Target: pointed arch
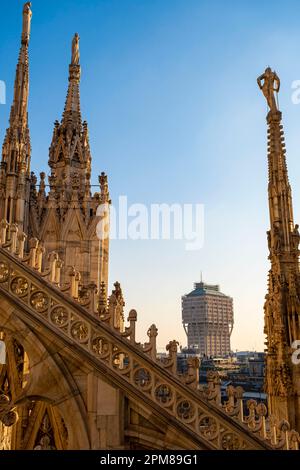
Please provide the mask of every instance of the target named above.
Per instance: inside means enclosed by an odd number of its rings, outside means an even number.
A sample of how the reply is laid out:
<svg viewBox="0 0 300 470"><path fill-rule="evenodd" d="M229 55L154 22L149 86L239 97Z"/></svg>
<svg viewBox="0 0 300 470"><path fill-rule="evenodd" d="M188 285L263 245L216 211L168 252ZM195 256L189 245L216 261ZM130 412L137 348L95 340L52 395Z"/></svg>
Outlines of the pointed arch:
<svg viewBox="0 0 300 470"><path fill-rule="evenodd" d="M65 146L64 138L63 134L61 134L58 139L58 140L54 154L54 162L57 163L61 161L65 158L66 152L67 152Z"/></svg>
<svg viewBox="0 0 300 470"><path fill-rule="evenodd" d="M76 448L86 449L90 448L87 419L85 407L81 393L75 380L64 361L58 352L48 351L48 345L16 316L14 307L7 301L1 298L0 315L1 320L0 331L4 332L7 351L7 360L5 365L0 367L0 381L4 382L8 405L6 410L7 418L1 421L4 415L1 407L2 401L0 400L0 449L33 449L40 446L44 448L69 449ZM25 354L26 360L20 360L21 355ZM15 342L19 348L13 347ZM2 393L0 384L0 398ZM14 420L13 413L17 414Z"/></svg>
<svg viewBox="0 0 300 470"><path fill-rule="evenodd" d="M46 214L44 220L40 229L39 238L40 239L46 242L55 242L60 240L61 238L61 228L55 208L49 208L46 212Z"/></svg>
<svg viewBox="0 0 300 470"><path fill-rule="evenodd" d="M78 230L80 235L79 238L81 240L88 240L88 234L81 211L77 208L69 208L65 216L64 222L61 228L61 234L62 240L68 241L68 235L72 232Z"/></svg>
<svg viewBox="0 0 300 470"><path fill-rule="evenodd" d="M71 160L76 161L80 163L82 163L84 162L83 157L83 151L80 137L77 133L72 146L70 154Z"/></svg>

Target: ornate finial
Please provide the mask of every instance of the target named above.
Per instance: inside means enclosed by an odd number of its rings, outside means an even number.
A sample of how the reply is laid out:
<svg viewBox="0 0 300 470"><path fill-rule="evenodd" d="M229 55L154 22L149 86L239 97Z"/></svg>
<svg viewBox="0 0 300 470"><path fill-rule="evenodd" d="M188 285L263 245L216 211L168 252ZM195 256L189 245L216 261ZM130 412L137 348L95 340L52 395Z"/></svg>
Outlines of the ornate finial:
<svg viewBox="0 0 300 470"><path fill-rule="evenodd" d="M31 2L27 2L24 4L23 11L23 20L22 39L22 44L28 44L30 36L31 22L32 15L31 6Z"/></svg>
<svg viewBox="0 0 300 470"><path fill-rule="evenodd" d="M264 73L257 78L257 82L259 87L263 93L267 101L271 113L278 111L278 107L276 103L274 92L278 93L280 89L280 80L275 71L272 71L270 67L267 67ZM262 83L263 80L263 85Z"/></svg>
<svg viewBox="0 0 300 470"><path fill-rule="evenodd" d="M34 186L37 184L37 178L34 172L32 170L31 175L31 185Z"/></svg>
<svg viewBox="0 0 300 470"><path fill-rule="evenodd" d="M108 183L108 178L107 176L103 171L99 177L99 180L101 192L101 203L104 204L106 203L111 204L111 202L109 194Z"/></svg>
<svg viewBox="0 0 300 470"><path fill-rule="evenodd" d="M107 176L103 171L99 177L99 181L101 189L101 190L105 191L106 190L108 186Z"/></svg>
<svg viewBox="0 0 300 470"><path fill-rule="evenodd" d="M114 294L118 302L124 306L125 306L125 301L124 303L123 295L120 283L119 282L115 282L114 285L114 291L113 289L112 294Z"/></svg>
<svg viewBox="0 0 300 470"><path fill-rule="evenodd" d="M75 33L75 34L72 41L72 50L71 63L69 66L69 81L79 83L81 74L80 59L79 42L79 38L80 40L78 33ZM74 99L74 89L72 94L71 92L69 99L70 98L72 103L74 104L72 100ZM79 100L76 106L79 107ZM77 98L78 100L79 98L79 94ZM69 95L70 91L70 89L68 93Z"/></svg>
<svg viewBox="0 0 300 470"><path fill-rule="evenodd" d="M107 305L107 297L106 286L104 282L101 282L100 286L99 299L99 311L103 313L104 312L106 311Z"/></svg>
<svg viewBox="0 0 300 470"><path fill-rule="evenodd" d="M80 38L78 33L75 33L72 43L72 52L71 65L79 65L80 59L79 42Z"/></svg>
<svg viewBox="0 0 300 470"><path fill-rule="evenodd" d="M41 172L40 175L40 182L39 193L41 196L45 196L45 191L46 185L45 181L46 175L44 172Z"/></svg>
<svg viewBox="0 0 300 470"><path fill-rule="evenodd" d="M158 330L155 324L152 324L149 328L147 332L148 337L151 338L156 338L158 335Z"/></svg>
<svg viewBox="0 0 300 470"><path fill-rule="evenodd" d="M178 341L174 340L172 341L171 341L166 345L166 349L169 353L171 355L176 353L177 354L179 343Z"/></svg>
<svg viewBox="0 0 300 470"><path fill-rule="evenodd" d="M71 177L71 184L73 191L78 191L80 188L80 178L79 173L75 172Z"/></svg>
<svg viewBox="0 0 300 470"><path fill-rule="evenodd" d="M132 309L133 310L130 310L128 317L128 321L131 322L136 322L137 320L137 314L136 310Z"/></svg>

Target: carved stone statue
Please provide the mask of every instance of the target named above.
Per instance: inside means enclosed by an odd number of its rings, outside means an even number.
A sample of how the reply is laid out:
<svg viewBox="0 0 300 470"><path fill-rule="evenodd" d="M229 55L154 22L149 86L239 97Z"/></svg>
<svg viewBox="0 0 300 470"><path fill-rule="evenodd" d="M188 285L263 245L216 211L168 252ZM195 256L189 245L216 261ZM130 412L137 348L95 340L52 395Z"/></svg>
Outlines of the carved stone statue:
<svg viewBox="0 0 300 470"><path fill-rule="evenodd" d="M268 67L263 74L258 77L257 82L259 87L262 91L266 99L271 112L273 111L277 111L277 107L274 92L278 93L280 88L280 80L275 71L273 73L270 67Z"/></svg>
<svg viewBox="0 0 300 470"><path fill-rule="evenodd" d="M42 436L38 444L34 448L34 450L55 450L55 447L51 445L50 437L47 435L43 435L45 436Z"/></svg>
<svg viewBox="0 0 300 470"><path fill-rule="evenodd" d="M72 65L79 65L80 58L79 45L79 40L80 38L78 34L79 33L75 33L72 43L72 59L71 61Z"/></svg>
<svg viewBox="0 0 300 470"><path fill-rule="evenodd" d="M271 251L271 231L269 231L271 230L267 231L267 235L268 245L269 251Z"/></svg>
<svg viewBox="0 0 300 470"><path fill-rule="evenodd" d="M279 253L281 250L281 236L279 228L275 225L273 227L273 248L276 253Z"/></svg>
<svg viewBox="0 0 300 470"><path fill-rule="evenodd" d="M296 224L292 234L292 243L293 249L297 251L299 246L300 239L299 226L300 225Z"/></svg>
<svg viewBox="0 0 300 470"><path fill-rule="evenodd" d="M31 2L26 2L23 9L23 21L22 40L26 42L28 42L29 41L31 24L32 13L31 8Z"/></svg>
<svg viewBox="0 0 300 470"><path fill-rule="evenodd" d="M290 298L292 301L292 303L297 303L298 299L297 292L296 277L294 273L290 273L289 276L288 282L289 294Z"/></svg>

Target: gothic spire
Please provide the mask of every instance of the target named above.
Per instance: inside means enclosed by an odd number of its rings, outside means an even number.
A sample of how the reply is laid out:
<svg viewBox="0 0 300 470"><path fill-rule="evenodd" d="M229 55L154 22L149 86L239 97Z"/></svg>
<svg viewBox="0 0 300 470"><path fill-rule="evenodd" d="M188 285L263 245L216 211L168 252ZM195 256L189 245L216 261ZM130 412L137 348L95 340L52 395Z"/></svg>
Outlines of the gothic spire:
<svg viewBox="0 0 300 470"><path fill-rule="evenodd" d="M280 419L288 420L291 426L300 429L300 400L297 396L297 384L300 378L299 371L292 362L292 354L293 342L300 338L300 285L299 262L299 236L298 225L294 225L291 190L288 178L286 159L283 127L281 123L282 115L279 109L275 94L280 90L280 80L276 73L269 68L256 80L268 103L269 111L267 116L268 130L268 189L270 224L268 235L269 257L271 264L269 275L268 291L265 304L265 333L267 338L265 386L268 396L269 412L274 414Z"/></svg>
<svg viewBox="0 0 300 470"><path fill-rule="evenodd" d="M69 66L69 84L65 106L63 116L63 122L67 123L69 121L73 122L74 125L81 125L80 95L80 90L79 90L81 71L80 63L79 40L80 39L78 33L75 33L72 43L72 51L71 62Z"/></svg>
<svg viewBox="0 0 300 470"><path fill-rule="evenodd" d="M59 203L62 217L66 211L70 201L77 198L85 202L81 205L84 212L86 212L88 207L88 201L91 196L90 191L91 161L88 127L86 122L82 122L80 104L80 80L81 74L79 44L79 36L77 32L72 39L72 47L71 62L69 66L69 82L67 96L61 122L56 121L49 153L49 165L51 169L50 186Z"/></svg>
<svg viewBox="0 0 300 470"><path fill-rule="evenodd" d="M10 126L7 130L4 142L2 159L6 164L7 172L19 173L18 171L24 172L29 175L30 167L30 140L28 122L28 106L29 84L29 67L28 50L30 35L31 19L32 15L31 8L31 3L27 2L24 6L23 11L23 25L21 39L21 45L15 78L13 103L11 107L10 118L9 122Z"/></svg>
<svg viewBox="0 0 300 470"><path fill-rule="evenodd" d="M28 50L30 36L31 20L32 15L31 8L31 2L26 2L23 8L23 22L21 38L21 44L15 78L13 102L11 108L9 123L9 127L6 131L2 149L2 159L0 167L0 189L1 193L0 204L0 217L5 219L10 223L15 223L19 224L19 228L25 230L28 222L28 192L30 189L30 159L31 149L28 122L29 69Z"/></svg>

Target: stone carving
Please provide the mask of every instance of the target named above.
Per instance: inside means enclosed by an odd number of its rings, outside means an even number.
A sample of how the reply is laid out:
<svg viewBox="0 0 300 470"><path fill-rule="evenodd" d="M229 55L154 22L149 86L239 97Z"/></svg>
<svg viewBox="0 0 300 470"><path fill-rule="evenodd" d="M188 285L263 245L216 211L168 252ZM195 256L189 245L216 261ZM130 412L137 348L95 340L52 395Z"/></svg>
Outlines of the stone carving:
<svg viewBox="0 0 300 470"><path fill-rule="evenodd" d="M288 284L290 300L292 300L293 305L296 306L297 302L298 304L298 299L296 281L296 277L294 273L290 273L289 275Z"/></svg>
<svg viewBox="0 0 300 470"><path fill-rule="evenodd" d="M75 33L72 43L72 57L71 61L72 65L79 65L80 60L79 43L79 38L80 40L78 33Z"/></svg>
<svg viewBox="0 0 300 470"><path fill-rule="evenodd" d="M274 92L279 92L280 86L280 80L275 71L273 73L270 67L268 67L263 74L258 77L257 82L259 87L263 93L266 99L271 112L277 111L277 107Z"/></svg>
<svg viewBox="0 0 300 470"><path fill-rule="evenodd" d="M5 282L8 280L9 274L9 270L7 264L3 262L1 262L0 265L0 283Z"/></svg>
<svg viewBox="0 0 300 470"><path fill-rule="evenodd" d="M109 344L104 338L100 337L95 337L92 343L92 348L95 354L103 358L108 356L109 354Z"/></svg>
<svg viewBox="0 0 300 470"><path fill-rule="evenodd" d="M113 354L113 366L115 369L119 369L120 371L127 372L130 366L130 360L129 355L123 352L118 352Z"/></svg>
<svg viewBox="0 0 300 470"><path fill-rule="evenodd" d="M281 235L280 230L274 223L273 230L273 248L275 252L275 253L279 253L281 250L282 243L281 242Z"/></svg>
<svg viewBox="0 0 300 470"><path fill-rule="evenodd" d="M184 377L185 379L185 383L189 385L193 385L197 388L199 384L199 373L200 361L198 357L189 357L187 360L187 372Z"/></svg>
<svg viewBox="0 0 300 470"><path fill-rule="evenodd" d="M202 416L199 422L199 430L201 435L202 435L209 440L215 439L217 437L218 433L218 426L216 421L213 417L209 416Z"/></svg>
<svg viewBox="0 0 300 470"><path fill-rule="evenodd" d="M31 296L30 302L34 309L40 313L45 312L43 311L47 310L49 303L49 298L43 292L39 291L38 292L34 292Z"/></svg>
<svg viewBox="0 0 300 470"><path fill-rule="evenodd" d="M54 450L56 449L54 445L53 447L50 442L51 442L50 437L47 435L43 435L38 442L38 443L34 448L34 450Z"/></svg>
<svg viewBox="0 0 300 470"><path fill-rule="evenodd" d="M80 343L83 343L87 341L88 337L88 328L86 324L80 321L78 321L74 323L71 329L71 333L73 338L77 339Z"/></svg>
<svg viewBox="0 0 300 470"><path fill-rule="evenodd" d="M268 247L270 254L271 252L272 246L271 235L271 231L269 231L271 230L267 231L267 235Z"/></svg>
<svg viewBox="0 0 300 470"><path fill-rule="evenodd" d="M220 382L221 382L219 374L217 371L208 371L207 374L207 386L204 393L207 397L208 400L212 400L217 402L218 403L219 403L221 399Z"/></svg>
<svg viewBox="0 0 300 470"><path fill-rule="evenodd" d="M134 380L136 385L140 387L145 389L151 385L151 376L150 372L146 369L142 368L139 368L134 374Z"/></svg>
<svg viewBox="0 0 300 470"><path fill-rule="evenodd" d="M12 427L6 427L0 420L0 451L5 450L11 450L12 434Z"/></svg>
<svg viewBox="0 0 300 470"><path fill-rule="evenodd" d="M52 311L50 316L51 320L53 323L61 328L67 325L69 317L68 312L64 307L62 307L58 306L60 307L55 307Z"/></svg>
<svg viewBox="0 0 300 470"><path fill-rule="evenodd" d="M16 412L14 411L10 411L6 413L1 417L1 418L2 423L7 427L9 427L13 426L16 422L18 418L18 416Z"/></svg>
<svg viewBox="0 0 300 470"><path fill-rule="evenodd" d="M24 356L25 352L23 347L17 340L13 339L11 342L13 346L14 358L14 364L16 368L16 379L18 382L19 387L22 388L23 386L23 382L24 362Z"/></svg>
<svg viewBox="0 0 300 470"><path fill-rule="evenodd" d="M34 448L34 450L55 450L56 448L54 438L54 433L49 417L48 413L46 412L44 416L37 436Z"/></svg>
<svg viewBox="0 0 300 470"><path fill-rule="evenodd" d="M31 2L26 2L23 9L23 24L22 37L22 41L26 43L28 42L30 37L31 21L32 15L31 6Z"/></svg>
<svg viewBox="0 0 300 470"><path fill-rule="evenodd" d="M180 419L187 422L195 418L195 408L192 403L188 400L183 400L178 403L177 408L177 414Z"/></svg>
<svg viewBox="0 0 300 470"><path fill-rule="evenodd" d="M19 370L14 374L8 373L8 364L9 360L7 358L6 364L0 367L0 432L2 424L7 428L11 427L16 423L18 419L18 415L15 409L14 403L15 391L21 385L19 379ZM6 443L1 443L1 434L0 436L0 448L8 445ZM14 375L16 378L16 383L14 383L12 387L12 382ZM9 439L10 433L6 434L6 438ZM18 363L16 363L17 367L18 370ZM4 337L5 342L6 344L6 340Z"/></svg>
<svg viewBox="0 0 300 470"><path fill-rule="evenodd" d="M292 245L294 250L298 252L299 246L300 236L299 229L299 225L297 224L295 224L295 226L294 230L292 234Z"/></svg>
<svg viewBox="0 0 300 470"><path fill-rule="evenodd" d="M101 202L101 204L107 204L107 205L111 204L111 203L108 186L108 178L107 176L103 171L99 177L99 180L101 192L101 198L100 196ZM104 214L108 209L108 205L103 212Z"/></svg>
<svg viewBox="0 0 300 470"><path fill-rule="evenodd" d="M238 437L238 436L231 433L227 433L222 436L222 449L225 450L240 450L241 447L239 438Z"/></svg>
<svg viewBox="0 0 300 470"><path fill-rule="evenodd" d="M169 405L173 397L172 391L168 385L164 384L161 384L155 388L155 394L156 400L164 406Z"/></svg>
<svg viewBox="0 0 300 470"><path fill-rule="evenodd" d="M11 283L11 289L13 293L14 293L18 296L25 296L28 292L28 281L23 277L17 277L13 279Z"/></svg>
<svg viewBox="0 0 300 470"><path fill-rule="evenodd" d="M281 397L285 397L289 396L292 391L292 383L291 378L290 369L288 365L284 363L283 363L279 365L277 365L274 369L274 386L273 393L278 395Z"/></svg>
<svg viewBox="0 0 300 470"><path fill-rule="evenodd" d="M271 269L269 273L268 292L266 296L264 320L265 324L264 331L267 336L266 346L267 350L265 385L265 390L268 395L269 412L279 419L299 423L300 417L299 409L300 399L295 397L299 388L299 370L294 368L291 359L291 345L294 339L298 339L300 334L298 318L299 304L298 294L300 290L299 263L299 226L293 221L293 207L285 154L286 154L283 127L281 123L281 115L276 104L276 94L280 88L280 81L276 73L269 68L258 79L258 84L267 100L270 111L267 116L268 130L268 175L269 179L268 192L270 222L272 238L268 234L269 248L272 241L270 251ZM253 403L248 411L253 415L248 424L254 431L258 425L254 417ZM271 440L273 445L278 440L275 430ZM263 421L264 415L258 421ZM276 445L282 446L278 441ZM255 414L259 414L257 408Z"/></svg>
<svg viewBox="0 0 300 470"><path fill-rule="evenodd" d="M82 305L88 305L88 304L90 301L91 294L89 289L85 287L84 287L80 289L79 292L78 302Z"/></svg>

